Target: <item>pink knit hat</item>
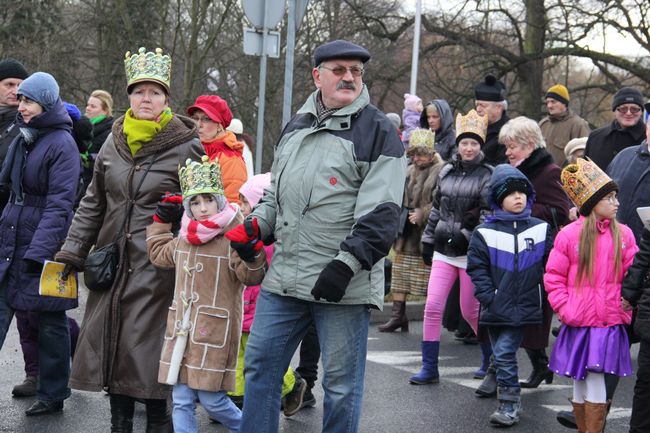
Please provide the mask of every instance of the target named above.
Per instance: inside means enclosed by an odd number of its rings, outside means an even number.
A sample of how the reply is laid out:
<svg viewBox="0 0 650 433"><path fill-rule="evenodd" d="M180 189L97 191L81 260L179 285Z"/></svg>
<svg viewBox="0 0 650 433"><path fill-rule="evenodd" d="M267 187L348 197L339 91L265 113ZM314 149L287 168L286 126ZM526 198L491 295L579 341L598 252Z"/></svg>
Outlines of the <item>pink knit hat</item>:
<svg viewBox="0 0 650 433"><path fill-rule="evenodd" d="M404 95L404 103L405 109L413 111L417 111L417 105L422 102L421 98L415 95L412 95L407 93L405 94Z"/></svg>
<svg viewBox="0 0 650 433"><path fill-rule="evenodd" d="M246 198L252 208L257 205L264 193L264 189L270 185L271 181L271 173L257 174L245 182L240 188L239 193Z"/></svg>

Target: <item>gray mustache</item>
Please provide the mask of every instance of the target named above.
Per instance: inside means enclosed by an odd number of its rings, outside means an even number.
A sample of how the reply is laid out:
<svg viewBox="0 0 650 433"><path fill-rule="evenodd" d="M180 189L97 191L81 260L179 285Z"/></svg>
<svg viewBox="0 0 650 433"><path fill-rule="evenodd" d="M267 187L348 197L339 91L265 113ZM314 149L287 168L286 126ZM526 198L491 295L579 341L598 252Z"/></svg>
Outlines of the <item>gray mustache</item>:
<svg viewBox="0 0 650 433"><path fill-rule="evenodd" d="M337 86L337 90L347 89L355 91L356 90L356 86L355 84L351 82L341 81Z"/></svg>

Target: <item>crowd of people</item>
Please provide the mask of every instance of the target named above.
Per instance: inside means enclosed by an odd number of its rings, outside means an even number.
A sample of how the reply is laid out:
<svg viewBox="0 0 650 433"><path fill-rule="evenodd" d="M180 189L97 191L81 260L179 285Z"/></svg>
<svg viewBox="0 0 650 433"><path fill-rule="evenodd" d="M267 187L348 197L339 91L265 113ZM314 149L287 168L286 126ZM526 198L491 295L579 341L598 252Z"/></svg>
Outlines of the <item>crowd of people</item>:
<svg viewBox="0 0 650 433"><path fill-rule="evenodd" d="M317 402L312 393L321 359L324 396L323 432L357 432L361 414L370 312L384 307L385 257L394 249L391 289L393 302L390 320L378 327L380 332L409 331L406 304L408 295L426 296L421 347L422 368L407 381L419 385L439 383L438 357L445 314L460 316L478 342L477 397L499 400L489 424L505 427L518 423L522 409L521 388L535 388L559 375L573 379L572 412L559 412L558 421L581 432L602 433L619 378L633 374L629 345L641 341L630 433L650 431L650 336L646 288L650 259L650 235L636 209L650 205L650 125L642 117L650 108L639 91L625 86L612 98L613 123L594 130L570 108L570 91L557 83L544 94L548 115L539 121L522 116L509 119L506 85L492 74L474 86L475 109L457 115L447 101L405 94L403 114L383 113L372 104L363 77L371 53L353 42L337 40L316 47L312 72L315 89L284 129L275 149L271 173L252 175L251 143L223 97L201 94L182 116L170 108L171 60L162 50L127 52L124 58L129 109L115 118L112 95L97 89L88 98L85 114L62 98L55 77L43 71L30 74L17 59L0 60L0 176L2 215L0 227L0 348L15 314L25 363L25 380L13 388L14 397L36 397L26 416L60 413L72 389L107 392L113 433L132 433L135 403L146 405L147 433L197 432L196 402L231 432L278 432L280 412L288 417ZM65 312L78 307L78 298L39 295L40 277L47 260L64 264L61 280L82 271L89 290L81 327ZM531 376L519 382L516 352L523 347L532 365ZM547 352L554 312L561 321L551 353ZM295 370L288 365L299 348L300 364Z"/></svg>

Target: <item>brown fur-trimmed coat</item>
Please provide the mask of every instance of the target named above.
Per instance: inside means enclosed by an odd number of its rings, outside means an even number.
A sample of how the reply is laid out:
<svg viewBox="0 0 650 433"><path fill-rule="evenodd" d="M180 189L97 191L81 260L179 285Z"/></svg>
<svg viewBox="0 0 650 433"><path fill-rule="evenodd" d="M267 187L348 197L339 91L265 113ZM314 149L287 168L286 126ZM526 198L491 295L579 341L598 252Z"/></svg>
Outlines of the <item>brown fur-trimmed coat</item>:
<svg viewBox="0 0 650 433"><path fill-rule="evenodd" d="M407 180L404 193L403 208L417 209L421 209L422 213L422 218L415 225L410 223L407 218L403 232L396 241L394 248L397 253L421 254L421 242L422 234L426 226L432 206L433 192L437 184L438 175L445 162L440 157L436 152L432 162L424 167L416 167L415 164L410 165L407 172Z"/></svg>

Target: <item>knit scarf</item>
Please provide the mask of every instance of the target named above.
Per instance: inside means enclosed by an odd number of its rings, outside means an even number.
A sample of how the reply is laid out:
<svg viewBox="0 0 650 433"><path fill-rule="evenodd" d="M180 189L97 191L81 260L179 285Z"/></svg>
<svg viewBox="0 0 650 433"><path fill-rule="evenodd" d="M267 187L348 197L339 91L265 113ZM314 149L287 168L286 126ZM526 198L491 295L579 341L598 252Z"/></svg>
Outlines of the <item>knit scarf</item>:
<svg viewBox="0 0 650 433"><path fill-rule="evenodd" d="M141 120L134 117L131 109L129 108L124 116L123 131L127 139L127 143L133 157L138 152L144 144L152 140L167 124L172 118L172 114L171 109L166 108L155 121L145 120Z"/></svg>
<svg viewBox="0 0 650 433"><path fill-rule="evenodd" d="M234 134L230 131L225 131L225 134L211 141L202 141L206 155L209 157L210 161L213 161L223 155L230 158L237 157L243 160L243 155L242 151L243 145L239 144Z"/></svg>
<svg viewBox="0 0 650 433"><path fill-rule="evenodd" d="M102 115L97 116L90 119L89 119L92 125L95 125L99 123L107 118L107 115L102 114Z"/></svg>
<svg viewBox="0 0 650 433"><path fill-rule="evenodd" d="M11 143L0 172L0 186L10 185L11 190L16 198L17 202L22 202L24 198L22 187L23 174L25 167L27 154L27 150L43 135L50 131L47 129L39 129L24 127L20 127L20 133Z"/></svg>
<svg viewBox="0 0 650 433"><path fill-rule="evenodd" d="M233 219L236 215L239 209L237 205L229 203L221 212L214 215L205 220L197 220L189 218L185 213L182 218L180 232L181 238L193 245L201 245L207 243L217 236L222 234L223 230Z"/></svg>

